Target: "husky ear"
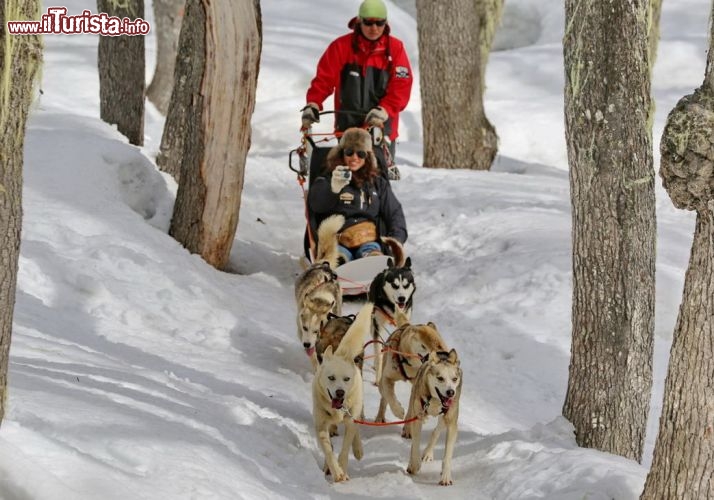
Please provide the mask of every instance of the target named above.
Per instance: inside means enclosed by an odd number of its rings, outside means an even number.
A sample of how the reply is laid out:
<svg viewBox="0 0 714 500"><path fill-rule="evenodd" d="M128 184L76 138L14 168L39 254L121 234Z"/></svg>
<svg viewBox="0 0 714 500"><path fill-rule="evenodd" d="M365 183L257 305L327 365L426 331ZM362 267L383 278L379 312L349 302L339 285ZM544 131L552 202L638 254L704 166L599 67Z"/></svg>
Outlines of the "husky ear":
<svg viewBox="0 0 714 500"><path fill-rule="evenodd" d="M408 269L412 268L411 267L411 258L409 257L407 257L403 266L403 268Z"/></svg>
<svg viewBox="0 0 714 500"><path fill-rule="evenodd" d="M393 268L394 266L394 260L390 257L389 256L387 263L387 267L389 268Z"/></svg>
<svg viewBox="0 0 714 500"><path fill-rule="evenodd" d="M333 355L333 349L332 345L329 345L322 354L323 360L326 360L332 357Z"/></svg>
<svg viewBox="0 0 714 500"><path fill-rule="evenodd" d="M438 331L438 329L434 323L432 322L428 322L427 325L428 326Z"/></svg>
<svg viewBox="0 0 714 500"><path fill-rule="evenodd" d="M423 355L419 355L421 363L423 364L429 360L429 352L427 352L427 353L422 356Z"/></svg>
<svg viewBox="0 0 714 500"><path fill-rule="evenodd" d="M451 351L449 351L448 358L448 362L452 364L459 364L459 362L457 354L455 350L456 349L451 349Z"/></svg>

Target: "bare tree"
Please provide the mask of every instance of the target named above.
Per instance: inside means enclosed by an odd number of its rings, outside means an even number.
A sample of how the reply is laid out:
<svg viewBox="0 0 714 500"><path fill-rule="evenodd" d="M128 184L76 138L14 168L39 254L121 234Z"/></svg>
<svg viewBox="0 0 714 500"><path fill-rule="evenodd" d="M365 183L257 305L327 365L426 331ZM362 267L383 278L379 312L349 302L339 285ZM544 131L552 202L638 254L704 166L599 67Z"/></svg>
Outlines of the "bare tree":
<svg viewBox="0 0 714 500"><path fill-rule="evenodd" d="M131 144L143 146L144 136L145 55L144 36L99 36L98 64L100 87L100 118L110 124L116 124L119 132L126 136ZM98 11L107 13L111 17L135 19L144 17L144 0L97 0Z"/></svg>
<svg viewBox="0 0 714 500"><path fill-rule="evenodd" d="M183 149L169 152L182 167L170 233L190 251L199 254L210 264L220 269L227 264L237 225L243 184L245 163L251 136L250 122L254 107L262 39L260 0L235 0L231 2L206 2L199 0L188 0L179 45L175 86L169 111L170 120L174 106L182 106L185 119L177 132L182 138L174 143Z"/></svg>
<svg viewBox="0 0 714 500"><path fill-rule="evenodd" d="M0 3L0 233L0 423L4 417L7 392L7 378L18 265L22 216L22 184L23 150L26 122L33 94L33 87L42 63L42 49L40 37L34 35L10 36L5 27L8 20L39 20L41 2L37 0L7 0Z"/></svg>
<svg viewBox="0 0 714 500"><path fill-rule="evenodd" d="M205 69L205 30L206 16L203 8L199 8L198 4L186 1L185 12L180 32L179 43L175 59L174 80L171 97L168 109L158 156L156 160L158 168L174 177L175 181L180 182L181 174L181 162L184 150L184 141L188 132L186 124L194 98L198 94ZM188 15L194 15L197 19L187 20Z"/></svg>
<svg viewBox="0 0 714 500"><path fill-rule="evenodd" d="M693 94L683 97L669 114L660 144L661 156L660 173L664 186L677 208L697 211L696 225L689 264L686 274L683 296L674 333L664 393L664 401L652 463L641 499L678 500L714 498L714 484L712 469L714 462L714 25L710 23L710 45L704 82Z"/></svg>
<svg viewBox="0 0 714 500"><path fill-rule="evenodd" d="M169 104L173 87L175 63L179 36L184 12L185 0L153 0L154 18L153 30L157 41L156 65L153 77L147 91L147 97L163 115L167 114Z"/></svg>
<svg viewBox="0 0 714 500"><path fill-rule="evenodd" d="M647 119L650 111L650 74L648 44L648 18L649 0L635 0L628 2L583 2L579 0L565 0L566 28L563 42L565 61L565 118L571 189L573 254L572 347L568 386L562 414L574 424L577 443L641 461L650 399L654 319L655 242L656 238L654 180L650 126Z"/></svg>
<svg viewBox="0 0 714 500"><path fill-rule="evenodd" d="M498 138L494 128L486 117L483 103L485 62L500 14L502 2L495 0L454 0L450 2L438 2L430 0L416 0L417 14L423 126L424 134L424 166L431 167L489 170L496 154Z"/></svg>

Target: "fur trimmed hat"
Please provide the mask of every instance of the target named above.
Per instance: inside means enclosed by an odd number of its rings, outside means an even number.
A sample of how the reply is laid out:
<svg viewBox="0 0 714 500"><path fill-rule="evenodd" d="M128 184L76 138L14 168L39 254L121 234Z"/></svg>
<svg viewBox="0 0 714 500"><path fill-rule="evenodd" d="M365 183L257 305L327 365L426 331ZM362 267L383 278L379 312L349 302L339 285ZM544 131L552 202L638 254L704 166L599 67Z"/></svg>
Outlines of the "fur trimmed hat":
<svg viewBox="0 0 714 500"><path fill-rule="evenodd" d="M347 129L340 138L339 145L342 149L351 149L365 151L372 151L372 139L369 133L364 129L356 127L352 127Z"/></svg>
<svg viewBox="0 0 714 500"><path fill-rule="evenodd" d="M352 127L344 131L339 141L338 146L333 147L328 154L327 161L342 154L342 151L346 149L352 149L356 151L365 151L372 157L372 161L377 165L377 160L374 156L372 144L372 136L364 129L356 127Z"/></svg>
<svg viewBox="0 0 714 500"><path fill-rule="evenodd" d="M387 19L387 8L383 0L364 0L359 7L358 17L361 19Z"/></svg>

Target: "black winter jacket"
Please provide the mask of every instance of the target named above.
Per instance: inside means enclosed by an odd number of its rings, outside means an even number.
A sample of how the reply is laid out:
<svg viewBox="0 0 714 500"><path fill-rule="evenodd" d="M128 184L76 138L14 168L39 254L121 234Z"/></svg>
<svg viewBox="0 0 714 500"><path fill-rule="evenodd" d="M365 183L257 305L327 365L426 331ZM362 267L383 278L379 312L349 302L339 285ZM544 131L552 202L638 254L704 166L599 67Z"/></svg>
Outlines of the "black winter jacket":
<svg viewBox="0 0 714 500"><path fill-rule="evenodd" d="M308 202L312 211L323 218L329 215L338 214L344 215L346 220L344 228L365 220L370 220L376 223L380 231L380 236L391 236L403 244L407 239L407 227L401 204L394 194L388 181L382 177L376 177L372 183L366 183L360 190L352 183L344 187L339 194L333 193L330 186L330 179L325 177L317 177L310 188Z"/></svg>

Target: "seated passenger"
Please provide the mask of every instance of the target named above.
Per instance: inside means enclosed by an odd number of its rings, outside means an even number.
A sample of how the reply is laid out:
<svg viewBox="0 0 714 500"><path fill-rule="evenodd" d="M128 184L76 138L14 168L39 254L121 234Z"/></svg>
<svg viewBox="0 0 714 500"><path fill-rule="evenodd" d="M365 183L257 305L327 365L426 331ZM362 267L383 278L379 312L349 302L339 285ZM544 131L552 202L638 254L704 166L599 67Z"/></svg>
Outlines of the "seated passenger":
<svg viewBox="0 0 714 500"><path fill-rule="evenodd" d="M342 214L346 220L339 237L339 251L345 262L366 256L383 254L380 236L389 236L403 244L407 238L407 228L401 205L394 194L388 180L379 175L378 164L372 149L372 138L366 130L359 128L350 128L344 132L338 144L328 153L324 175L315 178L309 190L309 208L321 219L334 214Z"/></svg>

